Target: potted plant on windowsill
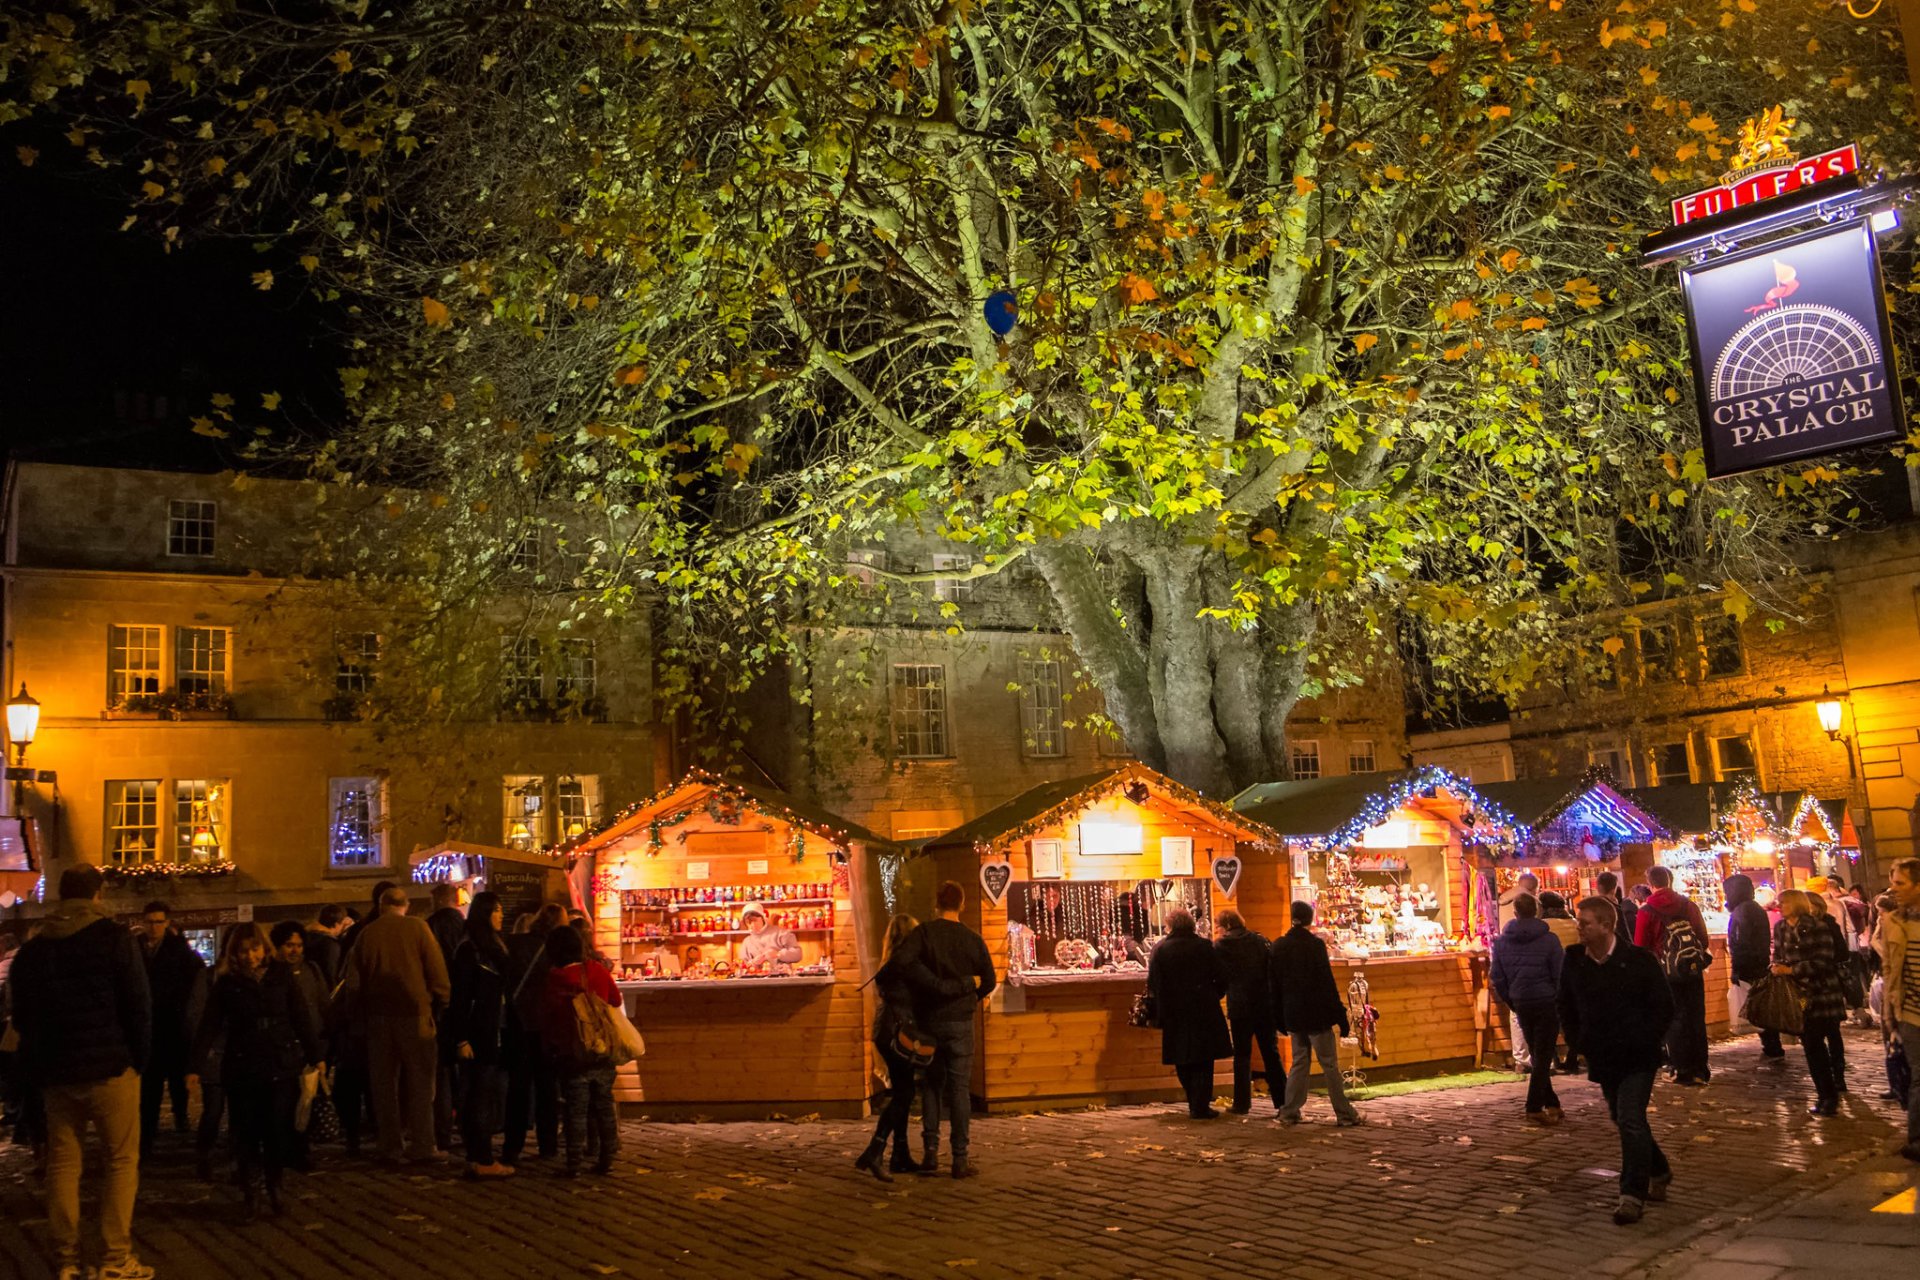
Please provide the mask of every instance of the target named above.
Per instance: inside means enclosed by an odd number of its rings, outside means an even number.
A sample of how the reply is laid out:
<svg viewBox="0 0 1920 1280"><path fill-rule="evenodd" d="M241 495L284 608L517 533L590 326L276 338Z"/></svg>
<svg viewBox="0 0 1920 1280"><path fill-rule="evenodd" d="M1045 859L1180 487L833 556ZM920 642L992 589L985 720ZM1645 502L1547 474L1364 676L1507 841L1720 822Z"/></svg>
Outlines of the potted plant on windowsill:
<svg viewBox="0 0 1920 1280"><path fill-rule="evenodd" d="M167 695L157 694L129 694L118 698L103 709L102 718L110 720L159 720L165 715L160 700Z"/></svg>
<svg viewBox="0 0 1920 1280"><path fill-rule="evenodd" d="M107 863L100 868L102 877L109 885L128 886L145 889L161 882L203 881L231 876L236 868L230 859L222 858L209 861L117 864Z"/></svg>
<svg viewBox="0 0 1920 1280"><path fill-rule="evenodd" d="M190 691L176 691L170 695L171 703L166 709L165 718L176 720L220 720L233 718L234 705L231 696L225 693L194 690Z"/></svg>

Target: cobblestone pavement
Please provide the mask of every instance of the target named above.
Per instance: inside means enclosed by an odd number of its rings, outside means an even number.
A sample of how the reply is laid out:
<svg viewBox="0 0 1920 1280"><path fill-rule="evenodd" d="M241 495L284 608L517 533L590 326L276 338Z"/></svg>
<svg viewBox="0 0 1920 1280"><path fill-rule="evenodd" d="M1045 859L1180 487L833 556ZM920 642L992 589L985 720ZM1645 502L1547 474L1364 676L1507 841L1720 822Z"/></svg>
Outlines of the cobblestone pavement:
<svg viewBox="0 0 1920 1280"><path fill-rule="evenodd" d="M1366 1127L1337 1130L1320 1100L1295 1130L1273 1124L1264 1103L1254 1117L1196 1125L1166 1106L975 1119L974 1156L984 1175L968 1182L903 1177L885 1186L850 1168L868 1130L852 1122L626 1125L615 1174L566 1182L532 1164L510 1183L465 1183L454 1166L402 1175L331 1156L313 1176L290 1175L286 1216L239 1226L234 1192L195 1182L183 1152L166 1147L142 1187L136 1226L138 1250L167 1279L412 1275L458 1280L560 1276L872 1277L1567 1276L1735 1277L1920 1275L1920 1217L1869 1213L1873 1205L1920 1181L1920 1169L1888 1155L1899 1139L1892 1104L1882 1102L1878 1035L1854 1032L1849 1043L1855 1088L1838 1120L1812 1121L1801 1057L1768 1066L1751 1040L1715 1048L1713 1084L1701 1091L1661 1085L1652 1122L1677 1171L1670 1198L1633 1229L1610 1224L1618 1148L1596 1088L1582 1081L1559 1082L1567 1123L1551 1131L1522 1125L1519 1083L1406 1094L1365 1104ZM49 1276L45 1216L23 1152L0 1147L0 1280Z"/></svg>

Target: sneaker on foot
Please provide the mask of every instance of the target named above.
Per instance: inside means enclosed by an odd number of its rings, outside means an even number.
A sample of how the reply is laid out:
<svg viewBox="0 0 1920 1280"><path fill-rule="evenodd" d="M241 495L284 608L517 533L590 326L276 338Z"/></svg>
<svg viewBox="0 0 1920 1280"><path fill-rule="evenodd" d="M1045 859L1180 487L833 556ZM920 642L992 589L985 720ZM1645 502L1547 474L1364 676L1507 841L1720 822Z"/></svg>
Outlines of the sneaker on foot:
<svg viewBox="0 0 1920 1280"><path fill-rule="evenodd" d="M1667 1192L1672 1180L1672 1175L1670 1170L1666 1175L1655 1175L1650 1178L1648 1192L1646 1199L1652 1202L1663 1202L1667 1200Z"/></svg>
<svg viewBox="0 0 1920 1280"><path fill-rule="evenodd" d="M1613 1222L1617 1225L1631 1225L1640 1221L1644 1212L1644 1204L1639 1198L1622 1195L1612 1215Z"/></svg>
<svg viewBox="0 0 1920 1280"><path fill-rule="evenodd" d="M1360 1115L1357 1114L1341 1117L1337 1120L1337 1127L1357 1127L1362 1125L1363 1121Z"/></svg>
<svg viewBox="0 0 1920 1280"><path fill-rule="evenodd" d="M152 1280L156 1273L152 1267L144 1265L131 1252L116 1261L104 1263L94 1274L100 1280Z"/></svg>

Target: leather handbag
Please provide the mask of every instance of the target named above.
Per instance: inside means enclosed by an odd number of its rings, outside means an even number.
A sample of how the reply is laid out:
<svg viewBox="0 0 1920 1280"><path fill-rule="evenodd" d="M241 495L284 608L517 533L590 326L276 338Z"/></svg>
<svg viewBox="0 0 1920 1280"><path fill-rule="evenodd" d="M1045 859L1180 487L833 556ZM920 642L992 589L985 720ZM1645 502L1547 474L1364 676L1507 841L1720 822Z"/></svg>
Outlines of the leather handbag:
<svg viewBox="0 0 1920 1280"><path fill-rule="evenodd" d="M1770 973L1756 981L1748 995L1744 1011L1747 1021L1757 1028L1787 1034L1800 1035L1804 1026L1804 1001L1798 983L1789 976Z"/></svg>
<svg viewBox="0 0 1920 1280"><path fill-rule="evenodd" d="M1134 997L1128 1020L1130 1026L1145 1029L1153 1029L1159 1027L1159 1017L1156 997L1150 992L1142 992Z"/></svg>

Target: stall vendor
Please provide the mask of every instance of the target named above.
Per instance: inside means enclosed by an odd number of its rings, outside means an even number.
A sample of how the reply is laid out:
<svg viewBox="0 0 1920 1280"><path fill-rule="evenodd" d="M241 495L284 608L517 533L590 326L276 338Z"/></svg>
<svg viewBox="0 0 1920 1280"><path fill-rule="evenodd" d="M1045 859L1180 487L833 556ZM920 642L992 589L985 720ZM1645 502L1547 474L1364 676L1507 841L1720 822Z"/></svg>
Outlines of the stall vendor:
<svg viewBox="0 0 1920 1280"><path fill-rule="evenodd" d="M741 962L748 967L769 966L776 962L790 964L801 962L803 953L796 935L790 930L770 926L765 908L759 902L749 902L742 910L742 925L749 932L741 945Z"/></svg>

